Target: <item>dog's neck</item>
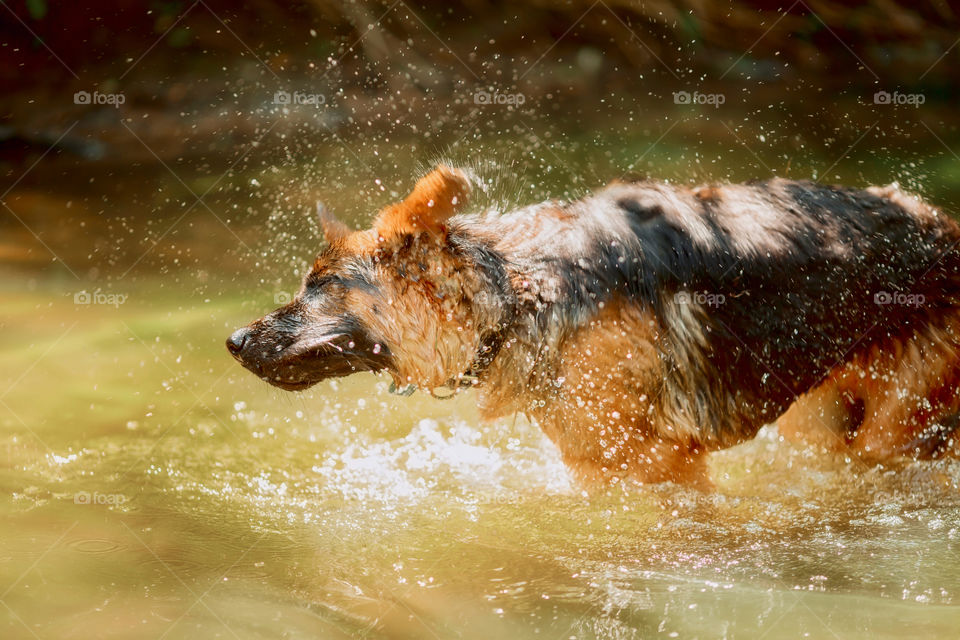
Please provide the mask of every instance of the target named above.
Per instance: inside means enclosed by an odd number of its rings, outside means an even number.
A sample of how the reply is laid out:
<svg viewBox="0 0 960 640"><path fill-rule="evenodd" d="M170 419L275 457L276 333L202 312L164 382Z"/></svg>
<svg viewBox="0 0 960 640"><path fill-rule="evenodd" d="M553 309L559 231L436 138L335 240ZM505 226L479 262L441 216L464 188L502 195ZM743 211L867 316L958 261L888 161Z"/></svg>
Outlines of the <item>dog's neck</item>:
<svg viewBox="0 0 960 640"><path fill-rule="evenodd" d="M477 385L482 381L507 342L517 317L518 299L512 283L512 274L508 271L507 262L488 240L478 237L466 230L458 229L450 235L450 240L460 254L466 258L484 286L471 297L479 340L476 352L467 369L454 375L445 385L450 390Z"/></svg>
<svg viewBox="0 0 960 640"><path fill-rule="evenodd" d="M471 233L468 229L465 241L480 249L488 258L479 264L496 298L496 305L500 310L499 316L480 333L480 343L474 364L467 372L467 382L456 386L478 386L480 412L487 419L525 410L522 399L548 392L544 384L555 367L557 350L568 329L577 324L576 318L567 316L575 313L550 272L539 261L531 260L523 248L504 242L502 233ZM555 321L548 320L556 313Z"/></svg>
<svg viewBox="0 0 960 640"><path fill-rule="evenodd" d="M460 386L471 386L481 380L501 351L507 340L509 332L513 324L516 312L516 305L511 301L504 312L502 321L498 323L493 329L481 335L480 345L471 366L463 375L460 380Z"/></svg>

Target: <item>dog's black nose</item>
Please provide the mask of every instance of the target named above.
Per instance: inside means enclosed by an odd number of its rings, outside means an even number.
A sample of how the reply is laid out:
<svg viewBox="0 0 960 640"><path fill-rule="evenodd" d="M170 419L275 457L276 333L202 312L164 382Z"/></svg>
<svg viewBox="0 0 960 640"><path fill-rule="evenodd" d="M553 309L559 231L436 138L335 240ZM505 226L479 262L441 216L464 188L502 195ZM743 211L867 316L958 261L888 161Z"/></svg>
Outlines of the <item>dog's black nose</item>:
<svg viewBox="0 0 960 640"><path fill-rule="evenodd" d="M226 344L227 348L233 356L238 357L248 339L250 332L248 328L241 328L236 331L227 339Z"/></svg>

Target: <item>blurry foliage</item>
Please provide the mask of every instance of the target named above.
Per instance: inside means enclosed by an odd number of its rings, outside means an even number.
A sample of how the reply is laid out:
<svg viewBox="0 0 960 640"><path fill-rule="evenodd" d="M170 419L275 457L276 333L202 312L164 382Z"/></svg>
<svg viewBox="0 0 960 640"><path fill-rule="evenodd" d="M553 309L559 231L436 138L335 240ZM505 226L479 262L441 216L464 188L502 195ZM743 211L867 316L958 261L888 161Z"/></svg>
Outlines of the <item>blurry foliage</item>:
<svg viewBox="0 0 960 640"><path fill-rule="evenodd" d="M47 5L45 0L26 0L26 7L30 15L30 17L36 20L42 19L47 14Z"/></svg>
<svg viewBox="0 0 960 640"><path fill-rule="evenodd" d="M957 5L945 0L870 0L847 2L804 0L788 3L753 0L741 2L701 0L590 0L502 2L489 0L431 1L390 3L373 0L303 0L292 2L265 0L242 4L219 0L200 3L121 0L47 4L44 0L27 0L19 6L7 5L32 23L34 32L58 55L82 66L111 66L143 51L144 43L167 31L166 46L231 56L244 55L245 43L260 55L270 54L280 69L286 57L306 54L339 56L354 45L367 63L390 62L401 49L410 65L430 73L442 61L499 59L531 62L554 46L557 57L583 46L594 46L621 68L647 69L667 65L688 79L723 70L743 55L735 71L741 74L761 73L786 66L827 76L841 71L855 75L913 84L921 77L930 84L955 82L950 68L960 50L952 47L960 30ZM0 24L1 56L15 55L17 64L0 66L3 79L29 81L15 70L40 66L58 71L45 47L22 51L8 45L32 41L32 36L13 20ZM356 82L364 83L363 63L357 65ZM947 51L947 56L927 76L927 71Z"/></svg>

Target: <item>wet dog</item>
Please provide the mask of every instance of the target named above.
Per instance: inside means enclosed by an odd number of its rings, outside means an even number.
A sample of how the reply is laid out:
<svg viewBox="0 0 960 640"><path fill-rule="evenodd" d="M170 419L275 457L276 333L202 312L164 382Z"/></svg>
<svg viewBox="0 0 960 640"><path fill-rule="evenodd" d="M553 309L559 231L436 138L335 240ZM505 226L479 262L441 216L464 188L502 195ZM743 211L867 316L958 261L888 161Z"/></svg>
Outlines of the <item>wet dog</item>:
<svg viewBox="0 0 960 640"><path fill-rule="evenodd" d="M781 432L873 461L938 455L955 450L953 439L960 417L960 229L947 215L892 186L862 190L779 179L745 184L687 188L652 182L615 183L574 203L549 202L506 213L462 214L472 187L466 172L441 165L420 180L406 200L380 211L370 230L352 231L321 207L320 222L329 246L318 256L293 301L231 335L226 345L236 359L267 382L287 390L302 390L324 379L360 371L385 371L398 387L447 392L475 386L486 419L520 412L535 420L558 447L568 468L586 486L625 480L706 484L705 454L752 438L762 425L778 421Z"/></svg>

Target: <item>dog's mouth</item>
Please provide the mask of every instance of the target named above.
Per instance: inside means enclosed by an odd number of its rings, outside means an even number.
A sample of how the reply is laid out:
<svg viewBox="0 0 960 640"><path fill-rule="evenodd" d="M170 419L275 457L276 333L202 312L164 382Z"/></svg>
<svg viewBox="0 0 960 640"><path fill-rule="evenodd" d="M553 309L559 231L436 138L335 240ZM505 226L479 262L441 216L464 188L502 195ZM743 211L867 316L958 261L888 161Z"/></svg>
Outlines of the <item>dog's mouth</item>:
<svg viewBox="0 0 960 640"><path fill-rule="evenodd" d="M286 380L279 378L262 377L261 379L275 386L284 390L293 392L305 390L313 386L323 380L319 379L314 381L298 381Z"/></svg>
<svg viewBox="0 0 960 640"><path fill-rule="evenodd" d="M386 347L363 336L356 336L344 333L335 333L319 337L303 338L278 351L263 349L234 356L243 366L271 385L289 391L302 391L326 379L341 377L364 371L378 371L388 368L391 358Z"/></svg>

